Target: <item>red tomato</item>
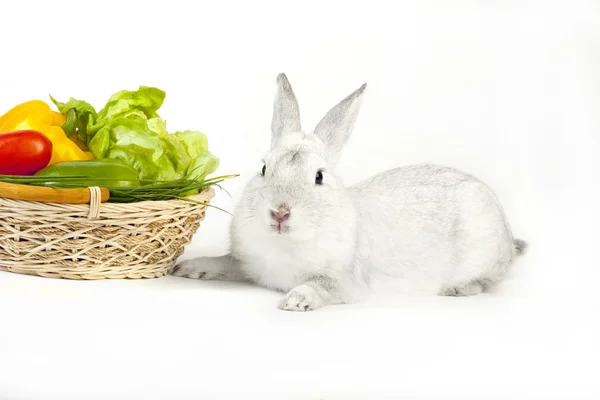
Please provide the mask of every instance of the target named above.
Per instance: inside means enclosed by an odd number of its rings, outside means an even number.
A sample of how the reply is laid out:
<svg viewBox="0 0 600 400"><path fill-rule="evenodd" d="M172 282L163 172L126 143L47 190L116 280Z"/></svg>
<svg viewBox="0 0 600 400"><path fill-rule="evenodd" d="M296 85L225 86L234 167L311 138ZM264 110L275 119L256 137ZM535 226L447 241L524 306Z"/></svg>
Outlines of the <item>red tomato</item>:
<svg viewBox="0 0 600 400"><path fill-rule="evenodd" d="M6 133L0 133L0 174L7 175L32 175L47 166L51 158L52 152L52 143L45 135L37 131L29 130L23 130Z"/></svg>

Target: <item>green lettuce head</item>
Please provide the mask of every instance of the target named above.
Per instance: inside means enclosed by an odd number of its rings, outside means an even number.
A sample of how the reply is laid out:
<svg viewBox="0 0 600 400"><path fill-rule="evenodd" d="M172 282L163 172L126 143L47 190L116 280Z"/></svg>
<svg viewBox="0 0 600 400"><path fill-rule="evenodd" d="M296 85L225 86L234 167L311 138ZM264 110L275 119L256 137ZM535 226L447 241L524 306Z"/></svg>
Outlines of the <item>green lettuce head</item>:
<svg viewBox="0 0 600 400"><path fill-rule="evenodd" d="M137 91L122 90L112 95L104 107L97 113L89 103L71 98L68 103L59 103L53 99L60 112L68 116L66 126L69 135L77 129L79 138L97 158L110 158L122 160L138 170L140 181L169 181L184 178L202 181L219 167L219 159L208 151L208 139L204 133L196 131L184 131L171 134L167 132L166 123L157 112L164 102L165 92L157 88L141 86Z"/></svg>

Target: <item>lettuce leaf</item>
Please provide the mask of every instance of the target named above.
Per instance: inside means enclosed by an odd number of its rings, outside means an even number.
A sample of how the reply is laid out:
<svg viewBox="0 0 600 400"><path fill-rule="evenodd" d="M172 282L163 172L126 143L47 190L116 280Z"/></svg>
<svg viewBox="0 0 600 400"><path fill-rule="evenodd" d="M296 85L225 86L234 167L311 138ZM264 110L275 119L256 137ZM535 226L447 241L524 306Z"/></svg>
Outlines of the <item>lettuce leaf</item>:
<svg viewBox="0 0 600 400"><path fill-rule="evenodd" d="M137 169L141 181L163 180L168 181L184 178L203 180L219 167L219 159L208 151L208 139L204 133L197 131L179 131L172 134L168 132L166 122L159 116L157 111L162 105L166 96L165 92L157 88L141 86L137 91L122 90L112 95L106 104L100 111L96 112L92 106L85 102L71 98L68 103L61 103L52 99L61 113L67 115L67 126L70 135L76 130L79 138L97 158L112 158L122 160Z"/></svg>
<svg viewBox="0 0 600 400"><path fill-rule="evenodd" d="M130 165L138 171L140 181L147 180L152 181L158 179L159 173L159 166L152 160L153 150L134 144L122 146L113 146L107 153L107 158L120 160Z"/></svg>
<svg viewBox="0 0 600 400"><path fill-rule="evenodd" d="M192 162L187 172L189 178L200 181L205 179L207 175L211 174L213 172L218 168L221 160L208 151L205 151L200 153L197 157L194 157Z"/></svg>
<svg viewBox="0 0 600 400"><path fill-rule="evenodd" d="M99 120L113 118L119 115L125 114L133 110L138 110L143 112L147 118L154 118L158 117L157 111L162 105L166 96L165 92L157 88L142 86L136 91L122 90L112 95L105 106L98 113Z"/></svg>

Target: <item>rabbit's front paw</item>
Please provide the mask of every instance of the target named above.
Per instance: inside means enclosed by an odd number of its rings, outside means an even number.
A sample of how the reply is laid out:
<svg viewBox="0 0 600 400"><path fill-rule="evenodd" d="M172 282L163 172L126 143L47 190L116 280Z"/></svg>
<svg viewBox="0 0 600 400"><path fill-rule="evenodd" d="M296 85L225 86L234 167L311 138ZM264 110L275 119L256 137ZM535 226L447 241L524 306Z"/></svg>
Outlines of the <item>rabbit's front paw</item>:
<svg viewBox="0 0 600 400"><path fill-rule="evenodd" d="M301 285L288 292L284 299L280 302L279 307L280 309L288 311L310 311L322 307L322 302L314 289L307 285Z"/></svg>
<svg viewBox="0 0 600 400"><path fill-rule="evenodd" d="M214 259L210 258L198 258L184 261L174 266L170 273L170 275L195 279L210 280L217 279L217 280L225 278L225 274L220 263Z"/></svg>
<svg viewBox="0 0 600 400"><path fill-rule="evenodd" d="M445 296L471 296L476 295L482 292L483 288L482 284L478 282L471 282L465 284L446 288L441 291L441 294Z"/></svg>

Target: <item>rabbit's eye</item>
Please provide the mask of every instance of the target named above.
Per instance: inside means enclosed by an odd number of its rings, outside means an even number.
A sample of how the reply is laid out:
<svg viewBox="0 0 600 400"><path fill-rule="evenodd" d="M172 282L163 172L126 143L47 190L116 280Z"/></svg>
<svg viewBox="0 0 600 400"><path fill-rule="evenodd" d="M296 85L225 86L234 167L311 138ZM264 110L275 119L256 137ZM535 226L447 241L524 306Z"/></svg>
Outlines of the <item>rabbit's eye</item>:
<svg viewBox="0 0 600 400"><path fill-rule="evenodd" d="M266 171L266 165L263 165L261 173L262 176L264 176Z"/></svg>
<svg viewBox="0 0 600 400"><path fill-rule="evenodd" d="M321 171L318 171L316 175L315 182L316 184L321 185L323 181L323 175Z"/></svg>

